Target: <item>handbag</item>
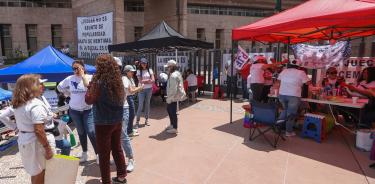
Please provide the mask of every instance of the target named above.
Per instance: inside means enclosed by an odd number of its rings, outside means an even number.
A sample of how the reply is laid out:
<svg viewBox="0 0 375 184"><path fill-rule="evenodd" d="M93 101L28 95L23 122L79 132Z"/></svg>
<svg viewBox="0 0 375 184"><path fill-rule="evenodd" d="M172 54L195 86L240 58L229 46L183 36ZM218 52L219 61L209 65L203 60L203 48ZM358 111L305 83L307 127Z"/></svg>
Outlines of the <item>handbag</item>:
<svg viewBox="0 0 375 184"><path fill-rule="evenodd" d="M100 93L100 87L98 83L91 83L91 81L88 87L88 89L85 95L85 100L86 104L91 105L95 103L99 97Z"/></svg>

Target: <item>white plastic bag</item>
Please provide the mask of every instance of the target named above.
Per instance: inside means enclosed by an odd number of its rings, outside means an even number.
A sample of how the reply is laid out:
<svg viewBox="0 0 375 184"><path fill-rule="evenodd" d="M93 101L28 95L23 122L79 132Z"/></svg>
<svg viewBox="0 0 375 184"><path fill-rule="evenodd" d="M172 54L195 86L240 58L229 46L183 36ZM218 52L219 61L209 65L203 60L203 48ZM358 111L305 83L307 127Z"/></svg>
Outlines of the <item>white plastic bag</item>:
<svg viewBox="0 0 375 184"><path fill-rule="evenodd" d="M79 159L71 156L59 155L54 155L54 157L46 162L45 183L46 184L74 184L76 181L77 174L79 165Z"/></svg>

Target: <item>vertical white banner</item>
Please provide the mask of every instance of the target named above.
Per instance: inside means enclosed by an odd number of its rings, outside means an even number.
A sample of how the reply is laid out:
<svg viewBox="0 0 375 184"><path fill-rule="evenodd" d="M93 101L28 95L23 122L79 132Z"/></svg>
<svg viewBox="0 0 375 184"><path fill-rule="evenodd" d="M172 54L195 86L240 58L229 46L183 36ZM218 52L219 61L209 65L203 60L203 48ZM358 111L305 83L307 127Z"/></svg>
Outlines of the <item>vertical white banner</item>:
<svg viewBox="0 0 375 184"><path fill-rule="evenodd" d="M108 53L108 44L112 44L113 34L113 12L109 12L104 14L86 17L77 17L77 26L78 48L78 58L95 58L101 54Z"/></svg>

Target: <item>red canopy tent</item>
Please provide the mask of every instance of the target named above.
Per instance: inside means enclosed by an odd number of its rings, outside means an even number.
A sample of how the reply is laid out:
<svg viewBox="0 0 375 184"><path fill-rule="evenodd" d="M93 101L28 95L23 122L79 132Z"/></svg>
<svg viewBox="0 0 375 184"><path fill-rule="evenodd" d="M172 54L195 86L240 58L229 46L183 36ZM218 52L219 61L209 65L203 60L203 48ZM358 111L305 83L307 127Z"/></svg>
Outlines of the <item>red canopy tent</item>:
<svg viewBox="0 0 375 184"><path fill-rule="evenodd" d="M315 40L327 40L334 39L336 40L349 37L360 37L364 36L375 35L375 0L311 0L293 8L280 13L248 25L236 28L232 30L232 39L235 41L244 40L266 42L279 42L288 43L289 38L291 44Z"/></svg>

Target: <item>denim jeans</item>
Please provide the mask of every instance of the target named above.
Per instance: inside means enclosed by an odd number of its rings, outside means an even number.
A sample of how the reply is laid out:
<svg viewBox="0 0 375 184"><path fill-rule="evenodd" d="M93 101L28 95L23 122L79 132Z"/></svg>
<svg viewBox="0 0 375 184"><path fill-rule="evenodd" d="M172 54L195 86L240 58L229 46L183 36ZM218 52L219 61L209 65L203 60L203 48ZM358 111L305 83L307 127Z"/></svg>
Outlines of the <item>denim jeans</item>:
<svg viewBox="0 0 375 184"><path fill-rule="evenodd" d="M135 115L135 111L134 96L132 95L128 95L127 97L127 101L129 105L129 119L127 127L127 131L128 135L132 133L133 133L133 124Z"/></svg>
<svg viewBox="0 0 375 184"><path fill-rule="evenodd" d="M126 177L126 164L121 143L122 125L121 121L115 124L101 125L96 124L95 129L97 134L96 139L99 157L99 163L101 176L103 184L110 184L111 182L110 157L111 151L116 167L117 173L117 177Z"/></svg>
<svg viewBox="0 0 375 184"><path fill-rule="evenodd" d="M248 99L249 95L248 95L247 80L248 79L242 79L242 95L243 99Z"/></svg>
<svg viewBox="0 0 375 184"><path fill-rule="evenodd" d="M61 139L63 140L55 140L56 146L57 148L61 149L61 153L62 155L66 155L69 156L70 154L71 149L71 145L70 142L65 139Z"/></svg>
<svg viewBox="0 0 375 184"><path fill-rule="evenodd" d="M70 116L75 124L76 126L79 137L80 142L82 149L83 152L87 152L88 148L87 143L87 136L88 136L92 145L94 149L95 153L97 153L96 147L95 128L93 120L93 114L92 110L78 111L71 109L69 111Z"/></svg>
<svg viewBox="0 0 375 184"><path fill-rule="evenodd" d="M279 119L286 120L286 131L290 133L291 132L293 132L293 127L296 119L298 115L298 112L299 106L301 102L301 98L300 97L281 95L278 96L279 100L283 107L283 110L280 115Z"/></svg>
<svg viewBox="0 0 375 184"><path fill-rule="evenodd" d="M146 121L148 120L149 116L150 106L150 102L152 94L152 88L146 88L148 89L143 89L142 91L138 93L138 101L137 118L137 122L139 122L141 114L143 109L143 104L145 108L145 117Z"/></svg>
<svg viewBox="0 0 375 184"><path fill-rule="evenodd" d="M177 129L178 127L178 123L177 125L178 120L177 115L177 102L173 102L169 104L167 104L167 109L170 120L170 122L173 127L173 128Z"/></svg>
<svg viewBox="0 0 375 184"><path fill-rule="evenodd" d="M127 129L129 122L129 108L125 107L124 108L123 118L122 129L121 139L122 143L122 147L124 150L127 157L131 159L132 157L133 159L133 155L130 139L127 132L128 129Z"/></svg>

